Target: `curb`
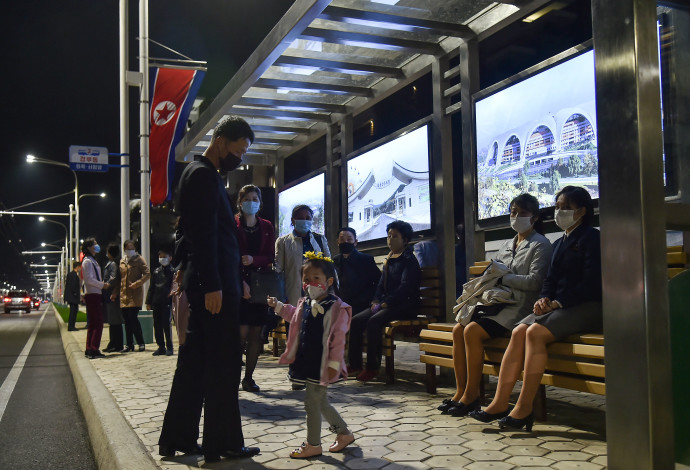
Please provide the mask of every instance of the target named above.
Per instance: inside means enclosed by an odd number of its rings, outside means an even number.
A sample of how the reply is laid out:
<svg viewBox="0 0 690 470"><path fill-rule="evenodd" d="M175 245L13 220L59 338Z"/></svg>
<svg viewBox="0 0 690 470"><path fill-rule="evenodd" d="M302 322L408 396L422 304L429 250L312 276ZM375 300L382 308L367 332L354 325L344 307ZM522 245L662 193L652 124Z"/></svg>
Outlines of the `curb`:
<svg viewBox="0 0 690 470"><path fill-rule="evenodd" d="M135 469L140 470L159 469L148 451L126 420L112 395L107 389L72 335L67 331L67 327L55 308L51 305L58 323L65 353L73 378L79 402L86 422L95 459L99 470L116 470Z"/></svg>

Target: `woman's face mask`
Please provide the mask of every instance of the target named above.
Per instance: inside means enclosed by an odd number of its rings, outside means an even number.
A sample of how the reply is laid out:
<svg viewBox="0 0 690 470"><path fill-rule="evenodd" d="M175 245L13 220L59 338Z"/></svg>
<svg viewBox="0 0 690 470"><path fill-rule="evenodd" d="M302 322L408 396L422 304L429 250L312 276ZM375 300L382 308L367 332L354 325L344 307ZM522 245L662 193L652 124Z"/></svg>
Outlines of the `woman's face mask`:
<svg viewBox="0 0 690 470"><path fill-rule="evenodd" d="M242 211L244 214L251 215L255 215L258 211L260 207L260 203L255 201L243 201L241 205Z"/></svg>
<svg viewBox="0 0 690 470"><path fill-rule="evenodd" d="M556 209L555 211L554 218L557 225L563 230L567 230L574 225L577 221L574 217L575 210L565 209Z"/></svg>
<svg viewBox="0 0 690 470"><path fill-rule="evenodd" d="M305 234L311 231L312 225L313 224L312 220L294 220L294 225L295 229L298 233Z"/></svg>
<svg viewBox="0 0 690 470"><path fill-rule="evenodd" d="M166 257L160 257L159 260L160 265L166 267L164 266L168 266L170 262L170 258Z"/></svg>
<svg viewBox="0 0 690 470"><path fill-rule="evenodd" d="M516 217L511 216L510 221L511 227L518 233L524 233L530 230L532 226L531 217L524 217L514 216Z"/></svg>
<svg viewBox="0 0 690 470"><path fill-rule="evenodd" d="M130 250L125 250L125 254L129 257L131 257L135 256L136 252L136 250L132 249L128 249Z"/></svg>

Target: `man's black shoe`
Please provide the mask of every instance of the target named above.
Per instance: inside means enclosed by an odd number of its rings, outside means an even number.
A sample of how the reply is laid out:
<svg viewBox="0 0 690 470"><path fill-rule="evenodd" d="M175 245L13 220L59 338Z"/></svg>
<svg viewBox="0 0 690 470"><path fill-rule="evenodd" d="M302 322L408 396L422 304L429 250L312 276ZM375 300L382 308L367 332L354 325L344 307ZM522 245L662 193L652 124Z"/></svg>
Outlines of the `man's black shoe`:
<svg viewBox="0 0 690 470"><path fill-rule="evenodd" d="M68 331L78 331L78 329L76 328L68 328Z"/></svg>
<svg viewBox="0 0 690 470"><path fill-rule="evenodd" d="M228 450L223 452L221 455L229 459L233 459L244 458L252 457L260 453L260 448L256 447L244 447L234 450Z"/></svg>
<svg viewBox="0 0 690 470"><path fill-rule="evenodd" d="M178 451L185 454L192 455L198 455L203 454L202 448L197 444L192 447L187 449L180 449L173 447L163 445L159 445L159 455L166 457L174 457L177 450Z"/></svg>
<svg viewBox="0 0 690 470"><path fill-rule="evenodd" d="M160 349L159 347L159 349L153 352L152 355L155 356L165 355L165 349Z"/></svg>

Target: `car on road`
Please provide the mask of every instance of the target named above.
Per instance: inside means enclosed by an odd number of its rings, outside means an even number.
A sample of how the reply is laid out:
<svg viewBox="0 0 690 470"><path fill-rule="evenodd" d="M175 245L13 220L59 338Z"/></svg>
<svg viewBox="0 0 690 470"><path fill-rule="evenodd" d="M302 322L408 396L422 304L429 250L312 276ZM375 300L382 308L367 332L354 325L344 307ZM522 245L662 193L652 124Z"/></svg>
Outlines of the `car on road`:
<svg viewBox="0 0 690 470"><path fill-rule="evenodd" d="M31 313L32 305L32 300L27 291L18 290L8 291L8 294L4 296L3 300L4 308L4 313L9 313L13 310L23 310L27 313Z"/></svg>

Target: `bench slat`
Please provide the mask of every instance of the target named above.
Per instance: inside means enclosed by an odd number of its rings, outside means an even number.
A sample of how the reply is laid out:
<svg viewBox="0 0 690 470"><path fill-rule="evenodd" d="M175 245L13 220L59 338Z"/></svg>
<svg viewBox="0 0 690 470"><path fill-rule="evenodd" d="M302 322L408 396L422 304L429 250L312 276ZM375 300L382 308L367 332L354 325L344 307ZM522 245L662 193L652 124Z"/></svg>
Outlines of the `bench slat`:
<svg viewBox="0 0 690 470"><path fill-rule="evenodd" d="M566 377L545 373L542 378L541 384L574 390L602 395L605 395L605 384L594 380L576 378L574 377ZM485 364L483 368L483 373L486 375L498 376L499 368L497 365ZM522 373L519 380L523 379Z"/></svg>
<svg viewBox="0 0 690 470"><path fill-rule="evenodd" d="M436 365L449 368L453 368L453 360L450 358L446 358L437 356L427 355L420 355L420 362L433 365Z"/></svg>

